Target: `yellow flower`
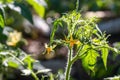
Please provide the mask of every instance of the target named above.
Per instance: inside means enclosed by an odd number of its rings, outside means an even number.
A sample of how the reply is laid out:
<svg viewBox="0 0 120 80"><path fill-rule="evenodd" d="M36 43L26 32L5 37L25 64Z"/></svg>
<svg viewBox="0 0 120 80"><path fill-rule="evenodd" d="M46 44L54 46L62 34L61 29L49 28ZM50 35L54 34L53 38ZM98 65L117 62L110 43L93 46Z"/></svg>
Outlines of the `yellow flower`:
<svg viewBox="0 0 120 80"><path fill-rule="evenodd" d="M12 46L16 46L17 43L21 40L22 36L21 32L13 31L14 32L10 32L8 38L7 43L6 41L7 45Z"/></svg>
<svg viewBox="0 0 120 80"><path fill-rule="evenodd" d="M45 42L45 46L47 54L49 54L55 50L53 50L56 46L57 45L49 46L48 46Z"/></svg>
<svg viewBox="0 0 120 80"><path fill-rule="evenodd" d="M80 41L76 39L74 40L71 34L70 36L70 40L65 39L67 40L65 41L70 44L70 47L72 47L76 44L80 44Z"/></svg>

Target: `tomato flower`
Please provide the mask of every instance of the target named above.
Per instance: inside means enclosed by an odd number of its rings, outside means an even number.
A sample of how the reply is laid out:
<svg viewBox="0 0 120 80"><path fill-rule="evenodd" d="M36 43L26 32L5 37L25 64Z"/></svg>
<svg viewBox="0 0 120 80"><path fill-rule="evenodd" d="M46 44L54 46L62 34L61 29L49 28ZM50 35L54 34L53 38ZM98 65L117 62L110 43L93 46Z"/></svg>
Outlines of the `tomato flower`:
<svg viewBox="0 0 120 80"><path fill-rule="evenodd" d="M80 41L76 39L74 40L71 34L70 36L70 40L65 39L67 40L65 41L70 44L70 47L72 47L76 44L80 44Z"/></svg>
<svg viewBox="0 0 120 80"><path fill-rule="evenodd" d="M10 46L16 46L17 43L21 40L22 36L21 32L13 31L14 32L10 32L8 38L8 39L6 43L6 44Z"/></svg>
<svg viewBox="0 0 120 80"><path fill-rule="evenodd" d="M53 50L56 46L57 45L49 46L45 43L46 53L49 54L52 52L54 52L54 50Z"/></svg>

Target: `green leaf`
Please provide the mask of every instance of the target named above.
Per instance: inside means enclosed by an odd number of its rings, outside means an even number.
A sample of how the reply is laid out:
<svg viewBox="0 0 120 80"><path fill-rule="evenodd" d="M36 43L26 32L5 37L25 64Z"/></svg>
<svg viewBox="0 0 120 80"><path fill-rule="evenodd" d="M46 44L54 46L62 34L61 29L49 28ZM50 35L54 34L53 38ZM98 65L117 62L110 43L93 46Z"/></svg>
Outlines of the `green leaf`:
<svg viewBox="0 0 120 80"><path fill-rule="evenodd" d="M54 80L54 76L51 72L50 76L50 80Z"/></svg>
<svg viewBox="0 0 120 80"><path fill-rule="evenodd" d="M84 45L81 50L80 48L78 51L80 58L82 58L86 56L86 51L87 53L90 47L89 45Z"/></svg>
<svg viewBox="0 0 120 80"><path fill-rule="evenodd" d="M102 54L102 58L105 68L106 70L107 68L107 59L108 55L109 51L108 53L108 48L102 48L101 50Z"/></svg>
<svg viewBox="0 0 120 80"><path fill-rule="evenodd" d="M33 64L32 63L36 61L29 55L27 55L24 59L23 61L27 64L28 68L31 69L33 68Z"/></svg>
<svg viewBox="0 0 120 80"><path fill-rule="evenodd" d="M52 33L51 31L50 38L50 42L51 44L54 38L55 32L57 31L58 25L62 26L62 24L59 19L57 20L53 23Z"/></svg>
<svg viewBox="0 0 120 80"><path fill-rule="evenodd" d="M2 15L0 13L0 27L4 28L4 20Z"/></svg>
<svg viewBox="0 0 120 80"><path fill-rule="evenodd" d="M40 4L34 0L27 0L28 3L33 7L36 12L36 14L37 12L40 17L44 17L45 11L45 10L44 6Z"/></svg>
<svg viewBox="0 0 120 80"><path fill-rule="evenodd" d="M82 57L82 63L84 68L88 71L88 70L92 70L94 73L94 68L96 64L97 60L97 58L99 55L97 51L93 50L89 50L86 54L86 56Z"/></svg>
<svg viewBox="0 0 120 80"><path fill-rule="evenodd" d="M5 16L4 10L2 6L0 6L0 27L3 28L4 28L5 24L4 18Z"/></svg>
<svg viewBox="0 0 120 80"><path fill-rule="evenodd" d="M4 7L5 6L1 5L0 9L0 13L2 16L4 20L5 17L5 12Z"/></svg>
<svg viewBox="0 0 120 80"><path fill-rule="evenodd" d="M19 66L16 62L12 61L9 61L8 64L9 67L18 68Z"/></svg>
<svg viewBox="0 0 120 80"><path fill-rule="evenodd" d="M0 3L10 3L14 1L15 0L0 0Z"/></svg>
<svg viewBox="0 0 120 80"><path fill-rule="evenodd" d="M13 8L13 10L15 10L16 11L24 17L33 24L33 20L31 12L29 9L29 7L28 7L23 3L19 3L15 2L14 4L15 6L20 8L21 9L20 12Z"/></svg>

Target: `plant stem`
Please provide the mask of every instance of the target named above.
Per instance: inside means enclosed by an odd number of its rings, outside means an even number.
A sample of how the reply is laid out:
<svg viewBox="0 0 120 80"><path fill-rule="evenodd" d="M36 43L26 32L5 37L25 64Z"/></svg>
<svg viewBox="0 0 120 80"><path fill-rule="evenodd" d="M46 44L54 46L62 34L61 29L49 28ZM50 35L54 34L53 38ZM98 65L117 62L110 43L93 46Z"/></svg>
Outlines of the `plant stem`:
<svg viewBox="0 0 120 80"><path fill-rule="evenodd" d="M13 57L14 58L24 66L25 66L24 62L23 62L18 58L14 55L10 53L9 55Z"/></svg>
<svg viewBox="0 0 120 80"><path fill-rule="evenodd" d="M70 48L68 55L68 59L66 68L65 75L65 80L69 80L70 78L70 74L72 65L71 61L73 52L72 53L72 48Z"/></svg>
<svg viewBox="0 0 120 80"><path fill-rule="evenodd" d="M33 77L35 80L39 80L39 79L36 74L32 71L32 73L31 73Z"/></svg>
<svg viewBox="0 0 120 80"><path fill-rule="evenodd" d="M25 67L25 66L24 62L23 62L18 58L12 54L8 54L11 55L13 57ZM39 80L39 79L36 74L32 71L31 72L31 73L33 77L35 80Z"/></svg>
<svg viewBox="0 0 120 80"><path fill-rule="evenodd" d="M77 59L78 61L79 55L80 50L83 48L83 44L79 49L76 55L73 57L73 49L71 47L68 54L68 59L65 73L65 80L69 80L70 78L70 76L71 68L73 64Z"/></svg>

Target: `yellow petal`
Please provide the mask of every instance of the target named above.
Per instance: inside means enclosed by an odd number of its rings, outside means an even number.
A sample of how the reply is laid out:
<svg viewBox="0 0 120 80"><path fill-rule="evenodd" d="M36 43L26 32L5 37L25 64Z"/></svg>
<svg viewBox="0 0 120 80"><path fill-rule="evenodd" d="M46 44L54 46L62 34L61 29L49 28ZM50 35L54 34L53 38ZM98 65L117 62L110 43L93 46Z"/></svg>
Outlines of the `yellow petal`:
<svg viewBox="0 0 120 80"><path fill-rule="evenodd" d="M16 46L16 43L12 42L7 42L7 45L12 46Z"/></svg>
<svg viewBox="0 0 120 80"><path fill-rule="evenodd" d="M48 55L52 50L51 46L50 48L49 46L47 49L46 47L47 53Z"/></svg>

